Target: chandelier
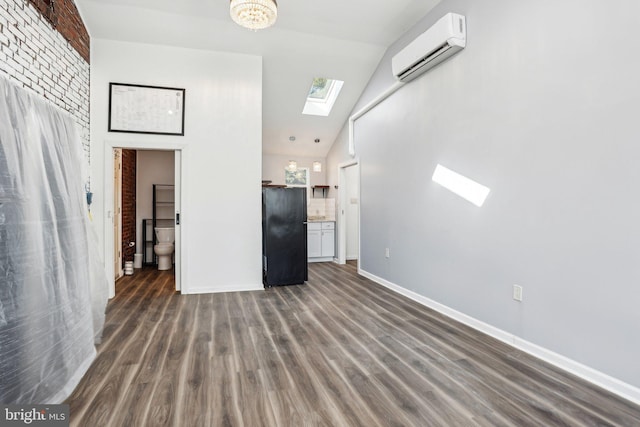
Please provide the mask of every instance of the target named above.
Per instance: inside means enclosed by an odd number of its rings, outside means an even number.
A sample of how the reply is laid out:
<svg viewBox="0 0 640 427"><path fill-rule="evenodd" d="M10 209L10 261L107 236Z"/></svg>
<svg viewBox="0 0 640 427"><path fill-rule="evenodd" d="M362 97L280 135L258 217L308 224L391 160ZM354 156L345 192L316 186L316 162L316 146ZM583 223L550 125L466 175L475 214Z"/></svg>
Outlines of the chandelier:
<svg viewBox="0 0 640 427"><path fill-rule="evenodd" d="M236 23L246 28L253 30L257 30L266 28L274 24L277 18L277 5L276 0L230 0L230 15Z"/></svg>

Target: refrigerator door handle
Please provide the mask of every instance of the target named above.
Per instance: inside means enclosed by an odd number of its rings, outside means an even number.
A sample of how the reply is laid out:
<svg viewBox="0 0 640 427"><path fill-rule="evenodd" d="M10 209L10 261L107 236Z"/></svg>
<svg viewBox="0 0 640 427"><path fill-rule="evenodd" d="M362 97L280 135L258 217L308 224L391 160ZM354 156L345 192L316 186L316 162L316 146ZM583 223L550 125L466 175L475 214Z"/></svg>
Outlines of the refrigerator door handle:
<svg viewBox="0 0 640 427"><path fill-rule="evenodd" d="M307 225L309 223L307 222L303 222L304 225Z"/></svg>

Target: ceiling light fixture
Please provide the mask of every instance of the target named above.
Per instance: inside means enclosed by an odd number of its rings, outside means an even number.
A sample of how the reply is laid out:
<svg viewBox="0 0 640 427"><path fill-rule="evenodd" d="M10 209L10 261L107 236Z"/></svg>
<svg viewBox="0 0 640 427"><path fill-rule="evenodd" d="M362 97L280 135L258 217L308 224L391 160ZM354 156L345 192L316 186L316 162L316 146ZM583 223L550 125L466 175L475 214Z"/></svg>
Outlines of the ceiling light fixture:
<svg viewBox="0 0 640 427"><path fill-rule="evenodd" d="M230 0L230 16L239 25L255 31L267 28L273 25L277 18L277 5L276 0Z"/></svg>

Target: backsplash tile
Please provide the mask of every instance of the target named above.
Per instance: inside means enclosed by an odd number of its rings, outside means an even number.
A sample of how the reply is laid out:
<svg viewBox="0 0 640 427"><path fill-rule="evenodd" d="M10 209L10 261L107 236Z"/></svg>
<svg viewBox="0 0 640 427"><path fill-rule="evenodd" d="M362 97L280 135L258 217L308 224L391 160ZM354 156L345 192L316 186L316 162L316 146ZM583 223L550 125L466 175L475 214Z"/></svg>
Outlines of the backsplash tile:
<svg viewBox="0 0 640 427"><path fill-rule="evenodd" d="M316 198L312 198L309 202L307 209L307 214L310 219L319 219L327 221L335 221L335 199L331 198L324 199Z"/></svg>

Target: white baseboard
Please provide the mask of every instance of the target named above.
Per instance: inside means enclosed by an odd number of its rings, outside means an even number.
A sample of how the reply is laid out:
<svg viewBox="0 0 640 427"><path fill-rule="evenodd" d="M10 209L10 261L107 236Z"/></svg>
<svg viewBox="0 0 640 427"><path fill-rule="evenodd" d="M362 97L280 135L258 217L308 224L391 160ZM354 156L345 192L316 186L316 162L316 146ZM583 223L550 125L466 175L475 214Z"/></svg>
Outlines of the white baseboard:
<svg viewBox="0 0 640 427"><path fill-rule="evenodd" d="M475 329L562 369L634 403L640 405L640 388L631 385L564 356L525 340L517 336L481 321L398 285L358 268L358 273L363 276L389 289Z"/></svg>
<svg viewBox="0 0 640 427"><path fill-rule="evenodd" d="M232 286L234 285L212 288L202 288L190 289L184 294L204 294L217 293L236 292L257 291L261 291L265 290L264 285L260 284L261 285L240 285Z"/></svg>
<svg viewBox="0 0 640 427"><path fill-rule="evenodd" d="M320 257L308 258L308 263L329 262L330 262L334 261L334 257L332 256L329 257Z"/></svg>

